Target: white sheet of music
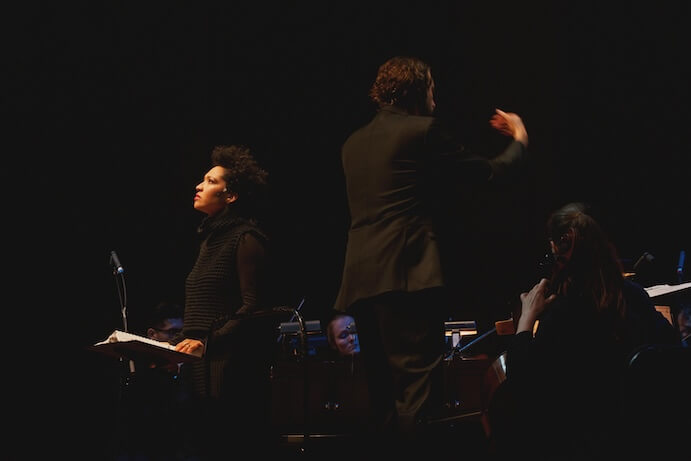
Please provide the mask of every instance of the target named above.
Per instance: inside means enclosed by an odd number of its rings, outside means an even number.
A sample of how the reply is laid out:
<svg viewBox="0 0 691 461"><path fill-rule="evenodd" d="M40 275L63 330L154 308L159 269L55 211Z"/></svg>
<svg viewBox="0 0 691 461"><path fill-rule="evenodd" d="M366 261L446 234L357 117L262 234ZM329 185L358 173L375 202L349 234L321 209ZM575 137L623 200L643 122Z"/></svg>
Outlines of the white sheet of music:
<svg viewBox="0 0 691 461"><path fill-rule="evenodd" d="M106 340L99 342L95 344L96 346L111 343L118 342L137 341L153 345L159 347L171 350L175 350L175 346L169 343L165 342L158 341L153 339L130 333L119 330L115 330Z"/></svg>
<svg viewBox="0 0 691 461"><path fill-rule="evenodd" d="M650 297L652 298L674 292L689 288L691 288L691 282L688 282L676 285L671 285L667 284L657 285L645 288Z"/></svg>

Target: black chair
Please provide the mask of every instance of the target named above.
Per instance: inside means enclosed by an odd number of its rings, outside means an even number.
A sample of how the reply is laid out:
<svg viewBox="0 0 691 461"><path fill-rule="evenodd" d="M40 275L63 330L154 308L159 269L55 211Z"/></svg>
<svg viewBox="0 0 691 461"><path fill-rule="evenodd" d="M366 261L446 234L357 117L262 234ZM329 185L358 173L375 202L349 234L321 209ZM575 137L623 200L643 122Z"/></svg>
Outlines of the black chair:
<svg viewBox="0 0 691 461"><path fill-rule="evenodd" d="M691 412L691 400L689 396L691 372L691 348L676 345L648 344L635 350L630 354L622 383L621 403L622 415L622 431L620 440L623 446L634 456L649 455L657 459L677 459L685 450L687 456L688 417Z"/></svg>

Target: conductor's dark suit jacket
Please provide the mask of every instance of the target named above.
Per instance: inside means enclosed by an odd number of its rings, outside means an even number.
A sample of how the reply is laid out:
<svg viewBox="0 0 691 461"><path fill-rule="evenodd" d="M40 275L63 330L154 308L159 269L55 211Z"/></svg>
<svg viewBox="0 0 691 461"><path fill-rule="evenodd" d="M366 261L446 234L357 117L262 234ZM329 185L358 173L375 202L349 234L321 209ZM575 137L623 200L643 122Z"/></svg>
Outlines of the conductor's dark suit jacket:
<svg viewBox="0 0 691 461"><path fill-rule="evenodd" d="M445 282L436 216L439 211L460 213L460 209L440 210L439 204L447 200L446 193L455 184L483 183L511 168L525 158L525 146L520 142L512 141L503 153L492 159L470 154L435 117L411 115L393 106L383 106L371 122L353 133L342 146L342 158L351 223L349 230L341 286L334 306L336 310L347 311L356 301L392 291L408 292L444 286Z"/></svg>

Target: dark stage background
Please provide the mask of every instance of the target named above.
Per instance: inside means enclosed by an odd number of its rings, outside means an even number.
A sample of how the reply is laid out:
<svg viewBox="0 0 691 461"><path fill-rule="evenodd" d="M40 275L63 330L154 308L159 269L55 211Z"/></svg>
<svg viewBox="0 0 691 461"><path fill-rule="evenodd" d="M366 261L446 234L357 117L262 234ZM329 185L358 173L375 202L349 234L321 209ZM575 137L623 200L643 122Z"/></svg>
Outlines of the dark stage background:
<svg viewBox="0 0 691 461"><path fill-rule="evenodd" d="M656 257L641 283L674 283L679 250L689 250L687 219L690 202L688 183L688 6L685 2L627 5L620 10L592 1L571 5L443 1L405 4L400 2L198 2L175 7L172 3L127 2L29 7L16 26L31 52L17 54L17 63L31 71L14 82L17 117L11 130L47 140L42 153L48 164L23 164L22 169L46 168L51 199L45 205L60 282L46 308L59 313L77 349L100 340L121 325L119 300L108 257L115 249L125 269L130 329L139 329L145 311L164 298L182 302L184 279L194 261L197 226L203 217L192 207L195 186L209 167L210 148L219 144L247 144L270 174L272 197L271 221L278 286L276 296L282 304L295 306L303 299L306 318L319 318L330 308L338 289L348 218L338 149L348 134L371 118L375 108L366 95L380 63L400 53L421 57L431 64L437 87L438 114L457 121L472 150L494 156L508 141L490 129L488 121L495 107L521 114L529 131L533 161L524 175L482 190L466 200L467 212L459 208L458 238L448 255L464 268L455 281L457 319L474 319L483 331L510 315L520 292L533 286L546 245L542 224L550 211L570 200L591 202L629 269L645 251ZM107 421L112 407L94 356L84 352L69 356L70 372L58 379L76 392L65 401L80 411L79 421ZM95 447L101 445L107 426L89 432L79 424ZM40 128L24 121L31 114L39 114Z"/></svg>

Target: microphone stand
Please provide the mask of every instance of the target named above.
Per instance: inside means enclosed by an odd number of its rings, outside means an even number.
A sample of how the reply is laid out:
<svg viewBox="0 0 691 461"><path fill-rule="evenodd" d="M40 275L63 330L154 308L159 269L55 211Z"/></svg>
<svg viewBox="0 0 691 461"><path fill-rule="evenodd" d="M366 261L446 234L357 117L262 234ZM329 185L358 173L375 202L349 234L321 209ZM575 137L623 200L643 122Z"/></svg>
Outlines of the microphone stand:
<svg viewBox="0 0 691 461"><path fill-rule="evenodd" d="M308 354L307 343L307 334L303 317L300 313L299 310L302 305L302 302L294 311L293 317L297 320L299 327L299 341L298 360L302 360L303 366L303 451L305 451L308 444L309 436L309 425L308 418L309 410L308 399L309 395L308 380L308 365L307 358Z"/></svg>
<svg viewBox="0 0 691 461"><path fill-rule="evenodd" d="M307 332L304 317L301 315L300 310L304 304L305 298L302 299L296 308L290 308L286 306L278 309L282 311L289 310L292 314L288 322L298 321L298 328L299 344L297 348L296 358L298 362L302 361L303 367L303 439L302 451L304 452L307 441L309 439L308 420L308 398L309 394L308 381L308 367L307 358L308 354L307 337ZM277 339L277 343L281 343L284 338L285 334L281 332Z"/></svg>
<svg viewBox="0 0 691 461"><path fill-rule="evenodd" d="M293 322L296 318L297 315L299 315L299 311L303 305L305 301L304 297L299 304L297 308L288 308L287 307L276 308L282 310L289 309L289 311L293 313L293 314L289 320L289 322ZM279 343L283 340L284 336L283 332L278 336L277 341L277 343Z"/></svg>
<svg viewBox="0 0 691 461"><path fill-rule="evenodd" d="M128 433L124 426L126 419L127 412L124 406L126 389L130 384L131 378L135 372L134 361L128 360L129 369L126 369L124 357L119 357L121 374L118 390L116 413L116 430L120 435L120 431L124 431L120 436ZM112 269L113 276L115 277L116 287L120 304L120 308L124 331L128 333L127 308L127 292L124 274L124 270L120 264L115 251L111 251L110 262ZM120 447L118 441L118 450Z"/></svg>
<svg viewBox="0 0 691 461"><path fill-rule="evenodd" d="M127 292L123 267L113 264L113 274L116 279L116 286L120 303L121 316L122 318L124 332L129 332L128 328L127 313ZM129 372L134 374L135 369L133 360L129 360ZM112 255L111 257L111 263L113 263Z"/></svg>

